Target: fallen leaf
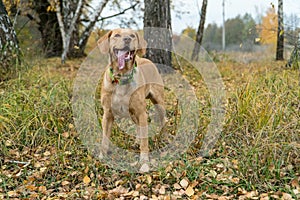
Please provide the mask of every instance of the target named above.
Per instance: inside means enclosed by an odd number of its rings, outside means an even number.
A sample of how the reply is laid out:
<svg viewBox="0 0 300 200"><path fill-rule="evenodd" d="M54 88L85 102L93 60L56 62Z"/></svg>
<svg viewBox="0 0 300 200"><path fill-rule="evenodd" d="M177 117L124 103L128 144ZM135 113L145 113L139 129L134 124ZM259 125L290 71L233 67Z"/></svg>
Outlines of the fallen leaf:
<svg viewBox="0 0 300 200"><path fill-rule="evenodd" d="M69 185L71 183L68 181L62 181L61 185L64 186Z"/></svg>
<svg viewBox="0 0 300 200"><path fill-rule="evenodd" d="M32 185L29 185L25 186L26 189L30 191L36 191L38 188L36 186Z"/></svg>
<svg viewBox="0 0 300 200"><path fill-rule="evenodd" d="M51 155L50 151L47 151L42 154L45 156L50 156Z"/></svg>
<svg viewBox="0 0 300 200"><path fill-rule="evenodd" d="M91 179L86 175L83 179L84 184L86 184L86 185L90 183L91 181Z"/></svg>
<svg viewBox="0 0 300 200"><path fill-rule="evenodd" d="M298 179L296 178L291 181L291 185L296 188L300 188Z"/></svg>
<svg viewBox="0 0 300 200"><path fill-rule="evenodd" d="M194 189L190 186L186 189L185 194L190 197L193 195L194 195Z"/></svg>
<svg viewBox="0 0 300 200"><path fill-rule="evenodd" d="M220 197L218 195L214 194L206 194L206 197L212 199L218 199Z"/></svg>
<svg viewBox="0 0 300 200"><path fill-rule="evenodd" d="M189 184L187 180L186 179L182 179L179 184L184 188L187 188L188 184Z"/></svg>
<svg viewBox="0 0 300 200"><path fill-rule="evenodd" d="M166 187L162 186L161 187L159 190L159 194L164 195L166 192L165 188Z"/></svg>
<svg viewBox="0 0 300 200"><path fill-rule="evenodd" d="M47 170L47 167L42 167L41 169L40 167L40 172L43 173Z"/></svg>
<svg viewBox="0 0 300 200"><path fill-rule="evenodd" d="M176 183L173 185L174 189L178 190L182 188L181 187L178 183Z"/></svg>
<svg viewBox="0 0 300 200"><path fill-rule="evenodd" d="M291 197L293 196L287 193L283 193L282 198L280 199L285 200L292 200L293 198Z"/></svg>
<svg viewBox="0 0 300 200"><path fill-rule="evenodd" d="M152 182L152 177L150 175L146 175L148 185L149 183L149 186Z"/></svg>
<svg viewBox="0 0 300 200"><path fill-rule="evenodd" d="M41 193L45 194L47 190L48 189L44 186L39 186L38 191Z"/></svg>
<svg viewBox="0 0 300 200"><path fill-rule="evenodd" d="M14 197L18 196L17 192L15 191L11 191L7 192L7 195L10 197Z"/></svg>
<svg viewBox="0 0 300 200"><path fill-rule="evenodd" d="M69 137L69 133L68 132L64 132L63 134L62 132L62 135L64 138L68 138Z"/></svg>
<svg viewBox="0 0 300 200"><path fill-rule="evenodd" d="M87 174L89 170L89 167L87 165L84 171L85 174Z"/></svg>

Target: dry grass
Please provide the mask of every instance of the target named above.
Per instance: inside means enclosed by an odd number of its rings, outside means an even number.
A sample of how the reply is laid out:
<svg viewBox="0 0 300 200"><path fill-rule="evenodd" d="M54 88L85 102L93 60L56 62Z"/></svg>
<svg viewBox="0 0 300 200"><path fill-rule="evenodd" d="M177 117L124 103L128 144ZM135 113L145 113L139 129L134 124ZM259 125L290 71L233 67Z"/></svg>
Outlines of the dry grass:
<svg viewBox="0 0 300 200"><path fill-rule="evenodd" d="M81 142L74 126L70 100L72 93L72 81L82 60L70 61L68 65L60 66L58 59L42 60L35 62L34 66L26 72L21 74L19 78L0 83L0 162L1 166L0 181L0 198L7 198L11 197L37 199L58 197L71 199L80 198L107 198L113 199L125 194L115 189L121 186L132 191L138 191L139 195L152 196L176 196L173 184L178 183L183 179L188 179L189 183L194 186L195 197L206 199L213 194L231 199L245 198L248 194L249 199L257 197L268 196L279 197L288 193L296 200L299 191L300 151L300 92L298 71L283 68L284 63L276 62L269 60L245 62L234 60L231 55L214 55L219 58L217 64L226 86L227 99L225 124L219 140L211 156L207 158L194 158L209 122L210 110L209 94L199 74L195 73L188 65L183 65L184 74L195 87L200 106L200 119L199 135L188 152L179 160L173 161L166 167L150 174L143 175L117 171L92 158ZM170 117L176 111L171 99L167 112ZM118 143L124 140L116 135L114 140ZM187 194L182 194L181 198L188 198ZM160 191L162 187L166 188L164 192ZM171 132L172 126L168 125ZM152 146L156 144L154 139Z"/></svg>

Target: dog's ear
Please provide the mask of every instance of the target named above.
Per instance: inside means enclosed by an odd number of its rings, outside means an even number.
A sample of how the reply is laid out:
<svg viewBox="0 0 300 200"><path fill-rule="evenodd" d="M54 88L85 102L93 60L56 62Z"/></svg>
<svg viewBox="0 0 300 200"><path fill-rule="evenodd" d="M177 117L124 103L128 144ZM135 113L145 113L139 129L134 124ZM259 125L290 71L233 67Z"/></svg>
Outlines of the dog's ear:
<svg viewBox="0 0 300 200"><path fill-rule="evenodd" d="M101 53L105 54L109 53L109 39L112 34L112 31L110 31L103 36L97 41L98 46L101 52Z"/></svg>
<svg viewBox="0 0 300 200"><path fill-rule="evenodd" d="M138 39L138 47L137 54L142 57L143 56L146 54L147 43L141 35L137 32L136 31L136 36Z"/></svg>

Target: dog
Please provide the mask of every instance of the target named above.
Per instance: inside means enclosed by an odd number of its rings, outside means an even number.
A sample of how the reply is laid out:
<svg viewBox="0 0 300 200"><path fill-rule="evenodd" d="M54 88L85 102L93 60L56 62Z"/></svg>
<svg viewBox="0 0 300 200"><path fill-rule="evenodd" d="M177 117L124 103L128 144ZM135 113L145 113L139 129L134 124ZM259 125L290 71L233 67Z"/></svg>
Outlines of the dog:
<svg viewBox="0 0 300 200"><path fill-rule="evenodd" d="M143 39L138 32L130 29L116 29L110 31L98 40L98 47L103 54L109 54L109 64L104 73L101 90L101 102L104 112L102 122L103 136L101 146L100 159L107 155L109 147L109 140L111 133L113 124L115 117L130 117L136 125L137 129L136 141L138 141L140 146L140 172L148 172L150 168L149 165L148 127L148 117L146 107L146 99L150 99L155 106L161 126L163 126L165 120L164 97L164 90L163 81L154 63L147 59L142 57L146 52L147 42Z"/></svg>

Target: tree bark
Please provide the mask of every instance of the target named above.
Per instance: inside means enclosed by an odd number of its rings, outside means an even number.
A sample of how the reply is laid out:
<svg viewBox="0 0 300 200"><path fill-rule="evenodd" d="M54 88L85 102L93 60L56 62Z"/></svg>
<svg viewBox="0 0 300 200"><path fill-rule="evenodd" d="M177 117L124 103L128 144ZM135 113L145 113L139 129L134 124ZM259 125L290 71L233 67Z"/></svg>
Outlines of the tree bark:
<svg viewBox="0 0 300 200"><path fill-rule="evenodd" d="M172 67L172 35L170 7L170 0L145 0L144 24L144 35L146 42L147 40L148 46L146 56L149 59L157 65L159 72L163 73L168 71L166 66Z"/></svg>
<svg viewBox="0 0 300 200"><path fill-rule="evenodd" d="M31 17L33 19L37 22L39 31L40 31L41 35L43 50L45 54L46 57L49 57L60 56L62 52L62 40L58 22L56 15L56 12L51 10L46 10L48 9L50 5L47 1L41 0L34 0L36 1L32 1L32 4L31 8L37 13L38 19Z"/></svg>
<svg viewBox="0 0 300 200"><path fill-rule="evenodd" d="M192 60L194 60L198 61L198 60L200 49L202 42L204 30L205 21L206 17L207 1L208 0L203 0L202 5L201 12L201 16L199 26L197 32L196 38L196 42L193 51L192 56Z"/></svg>
<svg viewBox="0 0 300 200"><path fill-rule="evenodd" d="M12 24L9 18L5 7L2 1L3 0L0 0L0 64L1 62L0 69L0 81L7 79L14 70L12 66L16 64L19 64L20 60L20 50L16 34Z"/></svg>
<svg viewBox="0 0 300 200"><path fill-rule="evenodd" d="M278 23L277 40L276 56L276 60L284 60L284 33L283 16L283 0L278 0Z"/></svg>

